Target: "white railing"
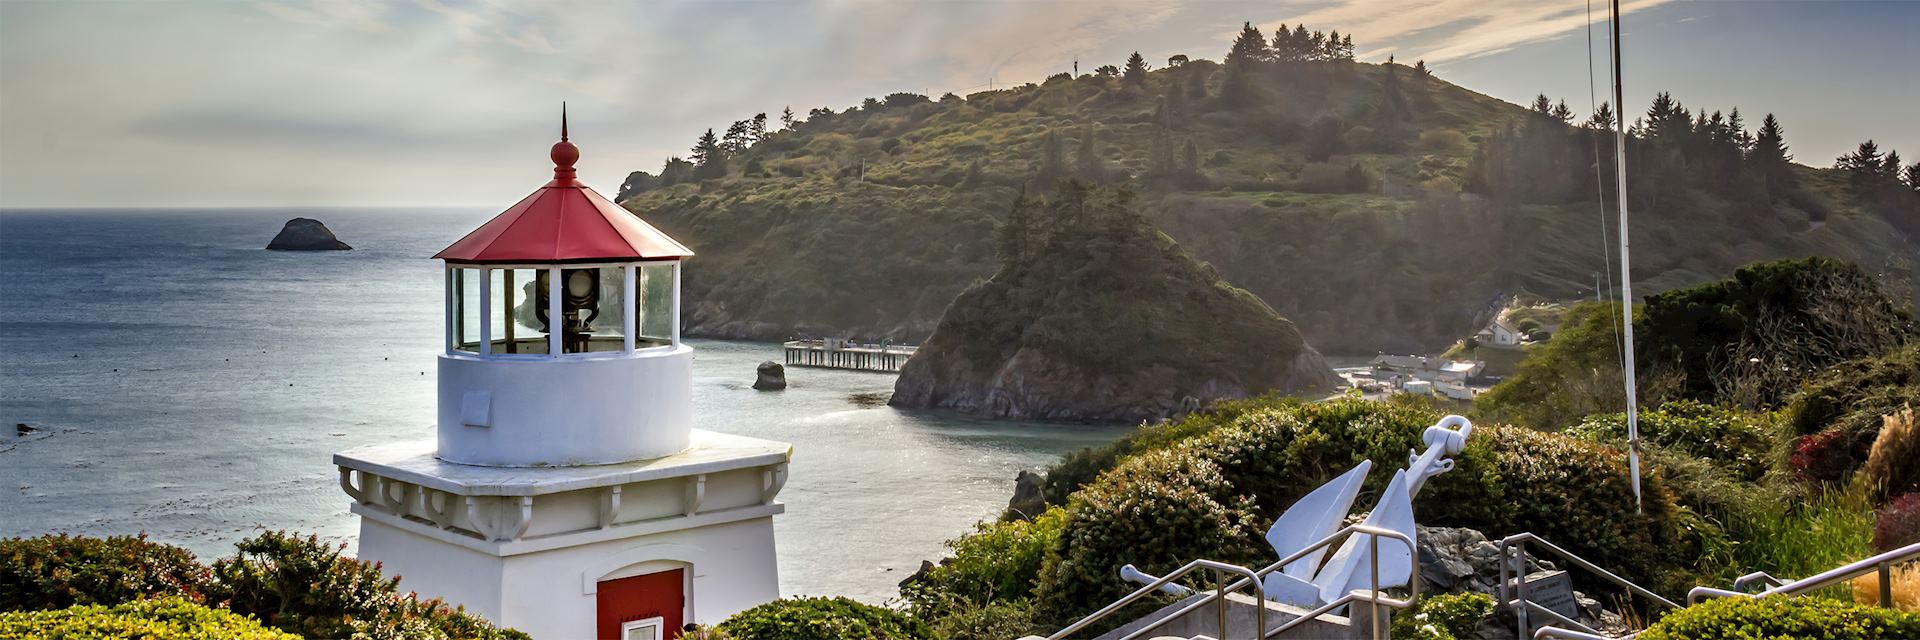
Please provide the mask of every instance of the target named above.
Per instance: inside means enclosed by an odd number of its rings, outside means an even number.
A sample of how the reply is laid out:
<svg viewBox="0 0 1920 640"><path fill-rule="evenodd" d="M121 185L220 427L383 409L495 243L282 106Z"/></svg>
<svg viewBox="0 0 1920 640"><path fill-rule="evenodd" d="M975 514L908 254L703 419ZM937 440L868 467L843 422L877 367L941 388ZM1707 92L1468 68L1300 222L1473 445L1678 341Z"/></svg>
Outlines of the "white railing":
<svg viewBox="0 0 1920 640"><path fill-rule="evenodd" d="M1255 638L1263 640L1309 622L1355 602L1366 602L1375 609L1371 618L1371 637L1375 640L1386 638L1378 608L1382 606L1398 609L1408 609L1418 601L1420 584L1419 563L1413 561L1409 580L1410 596L1403 600L1385 597L1380 589L1378 544L1382 536L1403 542L1412 557L1419 556L1414 538L1398 531L1358 524L1340 530L1258 571L1239 566L1206 560L1194 560L1047 637L1047 640L1060 640L1087 627L1156 591L1161 591L1170 586L1181 589L1174 581L1198 569L1211 569L1220 574L1232 573L1246 576L1230 584L1224 582L1201 598L1178 610L1124 636L1121 640L1137 640L1183 616L1213 603L1218 609L1218 638L1225 640L1227 634L1226 611L1228 595L1252 588L1255 596ZM1260 585L1264 577L1320 549L1345 540L1350 535L1367 535L1371 546L1370 591L1353 592L1270 630L1266 626L1267 601ZM1149 577L1134 571L1134 575L1143 578Z"/></svg>
<svg viewBox="0 0 1920 640"><path fill-rule="evenodd" d="M1735 590L1724 590L1701 586L1690 589L1687 600L1690 605L1705 599L1720 597L1753 597L1769 595L1799 596L1809 592L1844 583L1870 572L1878 572L1880 607L1893 606L1891 571L1894 564L1920 559L1920 543L1915 543L1854 562L1802 579L1784 583L1762 572L1746 575L1735 582ZM1757 593L1749 593L1737 590L1762 579L1776 585Z"/></svg>
<svg viewBox="0 0 1920 640"><path fill-rule="evenodd" d="M1498 587L1501 604L1514 609L1517 635L1522 640L1528 638L1529 619L1531 614L1539 614L1551 620L1551 624L1559 624L1577 628L1582 632L1546 625L1533 633L1532 638L1566 638L1582 640L1611 640L1598 631L1525 598L1526 578L1524 572L1527 544L1536 544L1568 562L1597 575L1635 595L1644 597L1671 608L1679 608L1678 604L1627 580L1531 533L1521 533L1504 538L1499 542L1500 556L1500 579ZM1517 550L1518 567L1512 567L1508 560L1510 548ZM1516 574L1511 598L1508 592L1509 572Z"/></svg>

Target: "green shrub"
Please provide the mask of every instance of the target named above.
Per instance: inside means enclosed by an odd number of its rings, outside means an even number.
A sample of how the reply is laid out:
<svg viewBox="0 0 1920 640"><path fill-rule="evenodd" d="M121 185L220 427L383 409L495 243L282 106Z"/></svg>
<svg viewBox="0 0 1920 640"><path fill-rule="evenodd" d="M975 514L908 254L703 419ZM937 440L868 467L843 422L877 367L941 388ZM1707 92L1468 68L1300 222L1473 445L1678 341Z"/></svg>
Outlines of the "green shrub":
<svg viewBox="0 0 1920 640"><path fill-rule="evenodd" d="M1643 440L1654 445L1672 449L1719 463L1743 480L1757 480L1767 469L1773 448L1774 420L1772 414L1756 414L1732 408L1718 407L1688 400L1666 402L1653 410L1639 413L1639 433ZM1627 434L1625 414L1589 415L1565 431L1567 435L1606 445L1624 446Z"/></svg>
<svg viewBox="0 0 1920 640"><path fill-rule="evenodd" d="M1674 570L1687 566L1692 550L1684 549L1671 497L1658 473L1643 474L1641 511L1637 513L1625 453L1565 436L1512 427L1476 427L1463 454L1455 458L1454 470L1432 479L1414 504L1423 524L1430 526L1464 526L1498 537L1528 531L1638 583L1669 593L1682 591L1691 584L1690 576Z"/></svg>
<svg viewBox="0 0 1920 640"><path fill-rule="evenodd" d="M207 608L176 595L158 599L131 601L109 607L95 604L40 611L0 613L0 637L48 640L102 640L110 638L138 638L142 640L300 640L300 636L265 627L252 618L223 610Z"/></svg>
<svg viewBox="0 0 1920 640"><path fill-rule="evenodd" d="M1037 621L1038 615L1032 600L1025 598L984 604L966 604L952 609L944 616L931 623L932 637L944 640L1005 640L1033 635L1047 635L1054 629L1041 626Z"/></svg>
<svg viewBox="0 0 1920 640"><path fill-rule="evenodd" d="M1083 449L1063 455L1061 461L1047 468L1043 486L1049 504L1064 505L1071 494L1112 468L1122 459L1134 452L1158 449L1189 438L1208 433L1252 411L1270 411L1278 408L1301 404L1299 400L1270 394L1252 398L1220 400L1201 411L1190 414L1178 421L1146 424L1107 444Z"/></svg>
<svg viewBox="0 0 1920 640"><path fill-rule="evenodd" d="M383 578L379 566L339 555L344 545L327 545L310 536L304 538L279 531L269 531L237 543L237 555L214 562L215 582L208 597L237 613L254 616L275 627L309 637L329 638L366 637L436 640L443 638L505 639L528 638L524 633L495 627L484 620L435 601L421 601L397 592L398 577Z"/></svg>
<svg viewBox="0 0 1920 640"><path fill-rule="evenodd" d="M940 619L956 608L1029 598L1038 578L1045 554L1058 540L1067 516L1063 508L1053 507L1032 521L1010 521L978 525L975 532L947 542L953 556L921 576L901 585L901 595L914 615L926 620Z"/></svg>
<svg viewBox="0 0 1920 640"><path fill-rule="evenodd" d="M113 605L154 596L180 596L190 600L199 600L208 583L208 571L183 548L148 541L145 536L79 537L60 535L0 540L0 611L58 609L80 604Z"/></svg>
<svg viewBox="0 0 1920 640"><path fill-rule="evenodd" d="M1737 269L1731 278L1647 296L1641 320L1634 323L1639 336L1637 353L1652 383L1643 385L1651 397L1683 398L1753 407L1773 407L1800 387L1806 375L1854 358L1871 357L1908 344L1917 335L1913 317L1887 294L1873 276L1854 264L1821 257L1755 263Z"/></svg>
<svg viewBox="0 0 1920 640"><path fill-rule="evenodd" d="M1675 611L1654 624L1639 636L1640 640L1757 640L1786 639L1824 640L1905 640L1920 637L1920 615L1860 605L1852 602L1815 598L1766 597L1717 599Z"/></svg>
<svg viewBox="0 0 1920 640"><path fill-rule="evenodd" d="M863 604L843 597L802 597L777 600L742 611L721 623L717 628L736 640L814 640L828 638L851 640L906 640L932 637L925 624L903 613L887 608Z"/></svg>
<svg viewBox="0 0 1920 640"><path fill-rule="evenodd" d="M1063 531L1048 554L1036 592L1039 609L1052 617L1045 622L1065 622L1094 611L1138 587L1118 579L1118 568L1130 563L1150 574L1166 573L1198 557L1241 563L1262 556L1254 551L1259 537L1250 498L1221 502L1214 497L1231 495L1231 488L1214 463L1177 451L1158 451L1137 455L1076 494L1067 507Z"/></svg>
<svg viewBox="0 0 1920 640"><path fill-rule="evenodd" d="M1418 602L1414 611L1398 613L1392 618L1391 638L1407 640L1451 640L1468 637L1475 631L1483 620L1493 613L1494 598L1487 594L1468 592L1453 594L1442 594L1424 597Z"/></svg>
<svg viewBox="0 0 1920 640"><path fill-rule="evenodd" d="M1909 406L1920 407L1920 342L1880 355L1843 362L1826 370L1807 382L1791 399L1786 408L1785 417L1788 432L1795 435L1816 435L1828 432L1845 458L1837 468L1819 476L1838 479L1866 460L1870 444L1885 423L1885 416L1897 414Z"/></svg>

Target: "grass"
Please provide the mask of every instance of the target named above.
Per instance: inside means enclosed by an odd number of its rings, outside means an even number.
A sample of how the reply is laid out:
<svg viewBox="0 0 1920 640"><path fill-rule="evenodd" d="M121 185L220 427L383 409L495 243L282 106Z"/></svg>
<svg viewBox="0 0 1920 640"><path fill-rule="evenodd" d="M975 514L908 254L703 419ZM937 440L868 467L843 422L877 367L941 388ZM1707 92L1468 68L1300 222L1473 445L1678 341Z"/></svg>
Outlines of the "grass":
<svg viewBox="0 0 1920 640"><path fill-rule="evenodd" d="M1804 578L1872 555L1873 510L1867 498L1859 493L1829 490L1804 501L1785 499L1761 500L1727 517L1726 532L1734 542L1730 553L1731 569L1741 574L1761 570L1786 581ZM1821 591L1824 596L1843 597L1840 588Z"/></svg>

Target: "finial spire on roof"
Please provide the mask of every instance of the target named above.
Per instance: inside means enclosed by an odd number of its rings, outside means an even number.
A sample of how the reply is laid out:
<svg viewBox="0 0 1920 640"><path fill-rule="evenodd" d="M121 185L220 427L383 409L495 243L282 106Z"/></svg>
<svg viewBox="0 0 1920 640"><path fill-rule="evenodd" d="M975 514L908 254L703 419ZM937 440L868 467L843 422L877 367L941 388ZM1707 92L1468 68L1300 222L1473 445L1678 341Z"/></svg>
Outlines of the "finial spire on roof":
<svg viewBox="0 0 1920 640"><path fill-rule="evenodd" d="M563 106L561 139L551 148L550 157L555 165L555 183L560 186L576 186L575 178L577 174L573 164L579 159L579 150L568 138L568 129L566 104L563 100Z"/></svg>

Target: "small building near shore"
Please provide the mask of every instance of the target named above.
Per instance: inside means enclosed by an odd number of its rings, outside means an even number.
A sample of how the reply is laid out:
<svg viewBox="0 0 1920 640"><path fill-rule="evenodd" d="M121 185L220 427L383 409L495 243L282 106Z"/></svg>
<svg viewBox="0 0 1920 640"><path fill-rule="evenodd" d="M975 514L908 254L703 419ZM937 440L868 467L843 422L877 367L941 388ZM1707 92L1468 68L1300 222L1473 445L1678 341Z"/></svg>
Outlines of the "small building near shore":
<svg viewBox="0 0 1920 640"><path fill-rule="evenodd" d="M545 186L444 249L446 336L438 364L438 420L434 437L358 447L334 455L340 485L360 519L359 555L401 578L400 589L440 599L537 638L603 638L669 640L687 623L713 623L779 596L773 518L786 508L777 498L786 481L793 448L790 444L694 429L691 397L693 353L679 338L680 269L692 251L575 179L578 150L568 139L563 115L561 139L551 150L555 176Z"/></svg>

